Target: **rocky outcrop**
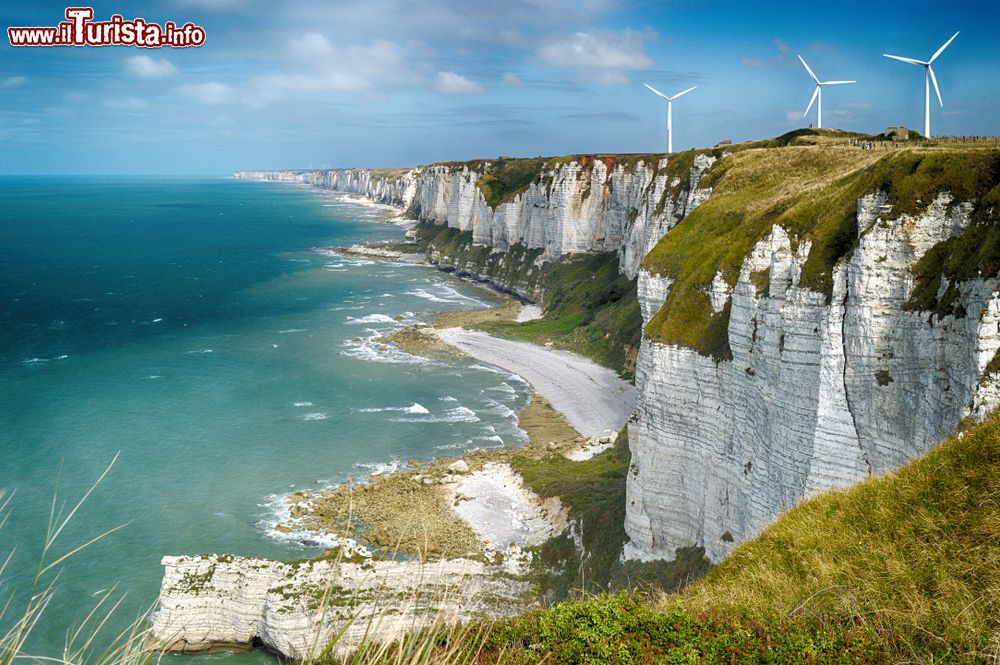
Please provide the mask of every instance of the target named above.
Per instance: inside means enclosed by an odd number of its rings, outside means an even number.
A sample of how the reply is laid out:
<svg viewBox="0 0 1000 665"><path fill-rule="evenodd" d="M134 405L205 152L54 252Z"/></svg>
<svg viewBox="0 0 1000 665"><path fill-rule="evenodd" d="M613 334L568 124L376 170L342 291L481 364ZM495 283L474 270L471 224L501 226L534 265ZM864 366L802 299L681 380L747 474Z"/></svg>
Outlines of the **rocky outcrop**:
<svg viewBox="0 0 1000 665"><path fill-rule="evenodd" d="M806 239L794 247L784 230L776 225L745 259L734 289L714 284L709 293L714 310L731 300L728 330L732 359L719 362L694 351L644 338L635 378L639 396L639 421L630 427L633 469L627 482L626 557L638 559L674 558L677 548L698 544L716 561L808 494L893 470L950 433L964 416L987 411L996 401L995 380L980 377L1000 345L1000 300L996 278L978 278L959 285L964 316L942 316L905 307L914 289L913 264L935 244L962 233L970 223L971 205L940 194L922 213L885 220L878 215L886 197L874 192L857 202L858 242L855 252L835 266L832 298L800 286L799 278L811 245ZM658 311L670 292L670 279L645 273L639 277L639 293L645 322ZM767 271L767 283L761 290L751 274Z"/></svg>
<svg viewBox="0 0 1000 665"><path fill-rule="evenodd" d="M501 573L484 563L460 558L427 563L412 561L372 561L348 562L329 559L291 563L241 557L211 556L163 557L164 573L160 598L146 644L148 650L192 652L247 649L259 644L295 660L317 658L334 642L329 653L336 656L348 653L364 641L388 642L436 621L449 624L483 616L503 616L523 607L532 584Z"/></svg>

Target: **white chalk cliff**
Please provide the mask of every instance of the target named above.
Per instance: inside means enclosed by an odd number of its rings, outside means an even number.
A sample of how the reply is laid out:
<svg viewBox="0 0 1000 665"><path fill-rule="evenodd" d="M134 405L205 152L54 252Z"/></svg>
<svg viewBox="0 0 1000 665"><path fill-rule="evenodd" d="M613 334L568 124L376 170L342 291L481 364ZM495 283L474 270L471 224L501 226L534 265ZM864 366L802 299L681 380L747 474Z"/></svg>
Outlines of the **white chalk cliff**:
<svg viewBox="0 0 1000 665"><path fill-rule="evenodd" d="M629 428L634 467L627 480L626 558L672 560L678 547L701 545L713 561L769 524L779 513L816 491L846 485L895 468L928 449L968 415L982 415L996 404L995 382L980 377L1000 345L1000 299L995 278L971 280L961 285L964 318L903 309L915 286L911 267L932 246L966 230L972 205L941 195L919 215L884 221L877 213L885 198L873 192L858 201L858 246L850 257L836 266L832 298L799 286L800 271L811 246L805 241L793 252L788 236L776 225L744 261L737 284L729 295L712 296L716 309L727 297L733 301L728 330L732 359L719 362L694 351L644 338L637 362L638 422ZM639 295L646 323L667 299L671 280L644 272L639 276ZM767 291L759 294L749 275L769 270Z"/></svg>
<svg viewBox="0 0 1000 665"><path fill-rule="evenodd" d="M857 202L858 240L856 249L834 268L832 298L800 285L800 272L811 248L808 237L794 244L777 225L746 257L735 286L718 277L706 290L716 312L729 305L728 339L733 359L720 361L643 336L637 364L638 418L628 432L634 462L627 482L626 557L645 560L674 558L677 548L698 545L716 561L805 496L893 469L931 447L968 415L984 415L1000 398L1000 376L983 374L1000 345L1000 302L996 277L972 279L958 285L964 316L946 316L904 307L914 291L913 266L931 247L966 230L974 202L953 200L946 191L923 205L920 213L879 217L886 195L872 190ZM419 218L471 232L474 242L502 251L518 243L542 250L541 261L576 252L614 251L619 255L621 271L638 279L638 294L645 324L653 318L668 298L672 279L641 270L642 259L666 233L712 194L698 185L716 160L700 154L682 179L662 162L585 160L553 162L530 185L492 209L477 183L483 165L429 165L381 181L357 171L243 174L248 177L309 182L402 205ZM759 292L750 274L768 270L766 292Z"/></svg>
<svg viewBox="0 0 1000 665"><path fill-rule="evenodd" d="M364 642L389 641L437 621L451 624L485 615L498 617L524 607L524 597L532 590L529 582L502 575L482 562L460 559L423 563L412 561L382 561L348 562L324 560L289 563L242 557L209 555L199 556L163 557L165 571L160 598L145 647L152 651L198 652L219 650L248 649L260 643L277 653L296 660L313 659L323 655L344 655ZM336 639L330 654L324 651Z"/></svg>

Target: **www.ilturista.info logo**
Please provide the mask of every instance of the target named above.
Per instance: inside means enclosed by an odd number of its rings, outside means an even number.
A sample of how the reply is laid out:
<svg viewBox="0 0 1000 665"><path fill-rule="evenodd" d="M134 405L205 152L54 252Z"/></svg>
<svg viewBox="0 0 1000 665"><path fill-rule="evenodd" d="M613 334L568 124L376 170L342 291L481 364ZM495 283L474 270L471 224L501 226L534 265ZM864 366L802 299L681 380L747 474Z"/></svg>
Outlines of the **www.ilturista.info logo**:
<svg viewBox="0 0 1000 665"><path fill-rule="evenodd" d="M200 47L206 40L205 29L190 22L180 26L171 20L164 24L148 23L142 18L127 20L118 14L112 15L109 21L93 21L94 11L89 7L70 7L65 10L66 21L61 21L56 27L8 27L7 32L12 47L94 46L133 46L145 48L171 47L175 48Z"/></svg>

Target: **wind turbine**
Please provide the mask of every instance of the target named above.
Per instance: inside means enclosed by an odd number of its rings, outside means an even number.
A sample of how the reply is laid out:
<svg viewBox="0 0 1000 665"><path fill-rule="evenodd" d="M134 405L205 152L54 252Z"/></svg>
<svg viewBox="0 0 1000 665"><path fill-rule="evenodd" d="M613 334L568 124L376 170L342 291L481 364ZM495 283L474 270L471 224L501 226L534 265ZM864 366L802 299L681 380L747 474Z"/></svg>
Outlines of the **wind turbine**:
<svg viewBox="0 0 1000 665"><path fill-rule="evenodd" d="M800 54L798 57L801 62L810 76L816 83L815 90L807 108L803 115L804 118L809 112L813 104L817 102L817 128L822 128L822 87L828 85L839 85L856 83L856 81L829 81L821 82L809 67Z"/></svg>
<svg viewBox="0 0 1000 665"><path fill-rule="evenodd" d="M667 101L667 122L668 144L668 154L673 154L672 141L672 102L695 89L697 85L682 91L670 97L660 92L648 84L644 84L650 91Z"/></svg>
<svg viewBox="0 0 1000 665"><path fill-rule="evenodd" d="M925 93L924 116L924 136L930 139L930 86L932 82L940 105L943 109L943 102L936 77L931 66L933 63L959 34L957 31L953 36L938 49L928 61L922 61L910 58L887 54L882 56L911 64L924 67L925 71Z"/></svg>

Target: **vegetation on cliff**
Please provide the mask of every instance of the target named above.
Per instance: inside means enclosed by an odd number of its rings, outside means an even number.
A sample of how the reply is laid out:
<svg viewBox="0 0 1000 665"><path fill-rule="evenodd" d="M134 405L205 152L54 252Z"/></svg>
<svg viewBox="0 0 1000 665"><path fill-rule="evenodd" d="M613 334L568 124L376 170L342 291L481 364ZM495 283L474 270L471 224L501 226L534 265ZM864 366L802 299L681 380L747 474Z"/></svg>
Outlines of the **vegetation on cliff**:
<svg viewBox="0 0 1000 665"><path fill-rule="evenodd" d="M617 254L605 253L566 256L557 261L543 266L539 282L544 314L541 319L521 323L502 321L480 326L484 330L500 336L571 350L586 356L628 378L634 376L635 361L641 339L641 316L636 293L636 280L631 280L619 271Z"/></svg>
<svg viewBox="0 0 1000 665"><path fill-rule="evenodd" d="M626 378L634 376L635 360L641 338L641 316L636 295L636 281L620 273L617 255L610 252L565 256L554 262L535 265L542 249L529 249L519 244L511 246L507 252L491 252L490 248L474 244L471 233L424 221L416 226L416 243L405 247L409 252L415 248L438 263L439 267L448 267L458 274L489 282L499 288L507 288L522 297L541 301L545 312L541 319L520 323L507 320L464 322L465 326L486 331L496 335L575 351L617 371Z"/></svg>
<svg viewBox="0 0 1000 665"><path fill-rule="evenodd" d="M644 269L676 280L665 304L647 327L646 333L655 340L689 347L718 359L728 358L727 315L712 312L706 291L718 272L729 285L735 284L742 263L756 242L765 237L776 223L787 231L794 247L807 238L813 243L802 271L800 285L830 296L834 266L853 251L857 241L857 200L866 193L885 192L892 209L880 213L884 220L922 211L941 192L951 193L954 203L973 202L975 226L961 238L934 249L915 271L922 287L914 297L921 308L932 306L941 273L961 280L982 270L995 274L1000 268L996 204L1000 196L1000 153L979 143L946 147L890 147L872 151L842 144L843 138L800 131L770 142L736 145L703 179L699 186L712 188L712 195L660 240L644 261ZM820 145L802 145L807 135Z"/></svg>

